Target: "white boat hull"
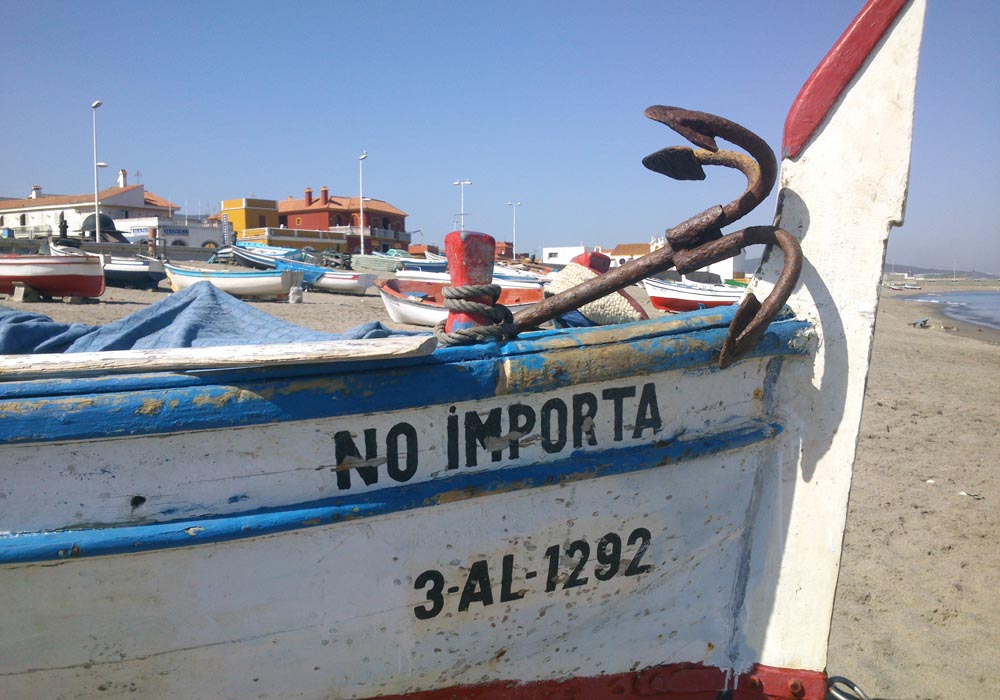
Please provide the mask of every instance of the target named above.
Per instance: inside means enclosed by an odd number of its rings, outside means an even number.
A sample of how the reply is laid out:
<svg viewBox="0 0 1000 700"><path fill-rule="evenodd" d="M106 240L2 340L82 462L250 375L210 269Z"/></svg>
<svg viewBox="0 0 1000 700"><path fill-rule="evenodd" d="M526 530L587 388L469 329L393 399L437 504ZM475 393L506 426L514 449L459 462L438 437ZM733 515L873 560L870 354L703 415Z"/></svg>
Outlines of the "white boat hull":
<svg viewBox="0 0 1000 700"><path fill-rule="evenodd" d="M206 281L234 296L276 296L287 295L291 287L301 284L302 274L292 271L258 271L238 272L185 268L167 264L164 268L173 291L179 291L202 281Z"/></svg>
<svg viewBox="0 0 1000 700"><path fill-rule="evenodd" d="M378 289L385 308L391 320L397 323L430 327L436 326L439 322L447 318L448 312L445 308L424 303L418 298L411 299L401 298Z"/></svg>
<svg viewBox="0 0 1000 700"><path fill-rule="evenodd" d="M75 247L61 246L50 241L49 248L52 255L63 257L82 257L91 256L102 260L106 282L110 286L131 286L155 289L166 276L162 262L156 258L137 256L131 257L125 256L103 255L87 252Z"/></svg>
<svg viewBox="0 0 1000 700"><path fill-rule="evenodd" d="M71 258L60 256L22 255L0 255L0 293L13 295L16 283L21 283L29 286L44 295L56 297L99 297L105 292L105 280L101 258Z"/></svg>
<svg viewBox="0 0 1000 700"><path fill-rule="evenodd" d="M428 272L404 269L394 273L397 279L433 282L448 284L452 283L450 273L444 272ZM539 289L543 288L542 282L534 279L517 277L498 277L494 275L493 282L502 288L517 289Z"/></svg>
<svg viewBox="0 0 1000 700"><path fill-rule="evenodd" d="M359 698L430 689L444 677L456 684L475 684L487 664L496 676L526 682L689 658L694 648L712 666L756 653L755 643L731 642L734 615L704 613L734 606L749 502L762 483L775 478L775 430L757 419L764 407L769 360L747 359L735 376L685 369L534 393L337 418L164 436L128 437L52 445L42 455L31 445L5 449L5 483L33 483L31 498L17 497L0 516L0 529L74 530L96 522L134 523L136 533L159 528L185 533L179 546L107 556L89 550L102 546L86 534L68 535L79 555L40 565L0 566L0 587L17 603L4 618L4 629L33 629L30 644L17 635L0 635L0 677L14 698L44 686L54 697L89 698L111 677L106 696L229 698L268 694L279 696L293 685L299 697ZM536 415L535 434L512 452L504 440L500 460L449 427L449 417L509 413L513 405ZM375 434L382 440L408 426L398 445L416 447L379 463L380 480L368 485L359 471L335 472L329 436ZM346 510L360 518L331 524L317 498L378 496L372 503L395 503L392 464L413 466L406 487L438 489L433 508L404 503L367 518L364 505ZM477 498L459 483L451 494L447 480L500 476L513 468L565 482ZM593 478L573 466L588 453L599 471L605 449L658 452L662 466ZM245 537L269 521L241 515L304 503L291 528ZM234 518L242 538L219 542L204 515ZM586 433L579 430L580 397L602 397ZM66 495L60 484L71 485L83 512L58 507ZM757 441L763 449L720 449L730 439L736 444ZM103 590L108 596L65 596L66 591ZM699 591L700 606L688 605L690 591ZM205 444L213 445L210 471L204 457ZM554 406L575 407L560 420ZM507 634L498 638L495 627L502 617ZM36 668L43 652L48 670Z"/></svg>
<svg viewBox="0 0 1000 700"><path fill-rule="evenodd" d="M315 282L311 286L315 289L328 292L362 295L375 283L377 275L372 273L360 273L336 271L332 270L325 273Z"/></svg>
<svg viewBox="0 0 1000 700"><path fill-rule="evenodd" d="M448 309L435 299L429 299L419 292L409 294L406 290L402 291L387 289L393 285L394 279L386 282L378 282L376 286L389 316L393 322L432 327L447 319ZM528 307L542 298L539 287L515 287L509 288L501 285L501 302L513 313ZM432 291L434 295L439 295L442 283L428 281L425 288ZM403 282L403 286L412 281L414 287L423 286L424 282L401 277L396 276ZM517 301L528 297L531 301Z"/></svg>
<svg viewBox="0 0 1000 700"><path fill-rule="evenodd" d="M662 310L676 313L737 303L745 293L745 288L687 282L676 282L651 278L643 281L643 285L654 307Z"/></svg>

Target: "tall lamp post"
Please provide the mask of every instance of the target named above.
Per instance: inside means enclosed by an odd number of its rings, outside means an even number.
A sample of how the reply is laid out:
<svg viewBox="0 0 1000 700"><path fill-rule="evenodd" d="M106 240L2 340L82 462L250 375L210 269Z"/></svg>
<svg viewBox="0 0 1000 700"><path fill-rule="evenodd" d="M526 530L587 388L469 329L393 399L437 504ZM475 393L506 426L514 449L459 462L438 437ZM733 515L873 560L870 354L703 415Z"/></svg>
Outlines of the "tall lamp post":
<svg viewBox="0 0 1000 700"><path fill-rule="evenodd" d="M97 110L104 103L100 100L96 100L92 103L93 127L93 152L94 174L94 195L95 219L94 240L98 241L100 237L99 200L98 167L106 167L107 163L99 163L97 157L97 125L96 118Z"/></svg>
<svg viewBox="0 0 1000 700"><path fill-rule="evenodd" d="M360 237L360 254L365 255L364 234L364 228L363 205L364 198L363 193L363 161L368 157L365 149L359 157L359 215Z"/></svg>
<svg viewBox="0 0 1000 700"><path fill-rule="evenodd" d="M453 185L460 186L461 194L460 225L460 230L464 232L465 228L464 217L465 217L464 206L464 186L473 184L471 180L467 179L463 180L457 180L453 182Z"/></svg>
<svg viewBox="0 0 1000 700"><path fill-rule="evenodd" d="M512 243L512 260L516 262L516 215L517 207L522 206L522 202L514 202L508 201L506 205L512 207L513 214Z"/></svg>

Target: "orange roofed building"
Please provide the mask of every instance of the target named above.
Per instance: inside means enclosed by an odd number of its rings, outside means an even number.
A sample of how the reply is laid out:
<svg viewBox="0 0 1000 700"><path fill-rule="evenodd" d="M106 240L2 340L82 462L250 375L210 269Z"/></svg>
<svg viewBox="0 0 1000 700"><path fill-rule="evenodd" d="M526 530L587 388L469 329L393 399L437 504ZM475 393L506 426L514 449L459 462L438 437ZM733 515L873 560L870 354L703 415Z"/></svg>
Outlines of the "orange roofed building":
<svg viewBox="0 0 1000 700"><path fill-rule="evenodd" d="M305 188L304 197L298 199L290 198L278 202L279 225L289 229L323 230L344 235L349 253L360 252L360 240L363 227L365 240L365 252L378 251L383 252L393 248L407 249L411 239L405 228L407 213L382 200L365 198L363 208L364 222L359 221L361 207L358 197L329 196L327 187L323 186L318 197L314 197L311 188Z"/></svg>

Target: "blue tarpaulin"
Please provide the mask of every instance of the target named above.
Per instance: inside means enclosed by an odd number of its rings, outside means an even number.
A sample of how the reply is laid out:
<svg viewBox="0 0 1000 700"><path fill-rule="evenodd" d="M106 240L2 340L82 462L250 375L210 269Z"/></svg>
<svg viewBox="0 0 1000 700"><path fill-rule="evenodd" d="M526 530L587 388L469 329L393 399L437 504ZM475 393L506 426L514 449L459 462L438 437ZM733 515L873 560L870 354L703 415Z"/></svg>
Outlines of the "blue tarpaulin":
<svg viewBox="0 0 1000 700"><path fill-rule="evenodd" d="M407 333L390 329L378 322L370 322L339 334L316 331L281 320L230 295L207 282L201 282L110 324L95 326L79 323L59 323L41 314L0 307L0 354L70 353L115 350L177 348L380 338Z"/></svg>

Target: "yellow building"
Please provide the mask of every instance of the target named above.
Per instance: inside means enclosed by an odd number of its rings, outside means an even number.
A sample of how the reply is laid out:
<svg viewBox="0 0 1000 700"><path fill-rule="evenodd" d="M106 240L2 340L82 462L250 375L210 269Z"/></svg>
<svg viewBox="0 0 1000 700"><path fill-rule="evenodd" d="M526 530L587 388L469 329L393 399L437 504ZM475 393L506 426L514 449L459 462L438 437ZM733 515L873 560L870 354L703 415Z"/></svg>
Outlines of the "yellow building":
<svg viewBox="0 0 1000 700"><path fill-rule="evenodd" d="M223 200L221 211L217 214L216 219L227 214L229 224L234 235L233 239L239 238L246 229L271 228L277 228L279 224L279 217L278 206L276 200L243 198L239 199Z"/></svg>

